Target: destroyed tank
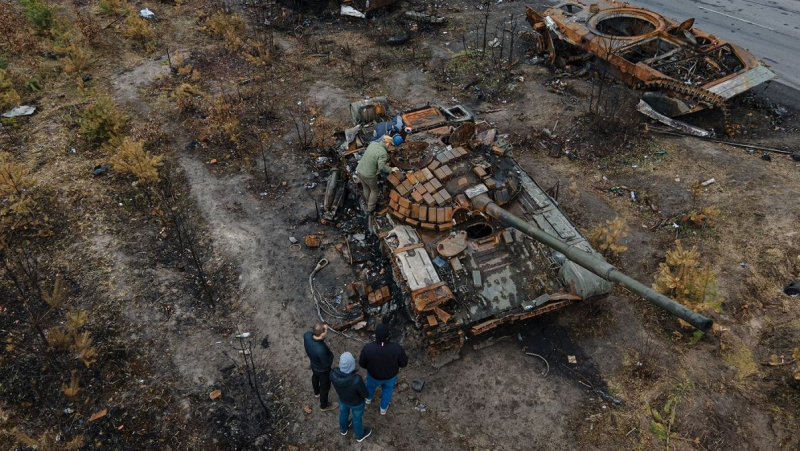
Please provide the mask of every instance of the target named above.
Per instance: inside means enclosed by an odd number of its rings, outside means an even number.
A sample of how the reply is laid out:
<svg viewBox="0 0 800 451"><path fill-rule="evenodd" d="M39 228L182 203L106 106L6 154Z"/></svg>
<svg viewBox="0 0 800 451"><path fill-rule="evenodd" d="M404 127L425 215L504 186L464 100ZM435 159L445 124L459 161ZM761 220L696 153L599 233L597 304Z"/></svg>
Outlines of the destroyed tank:
<svg viewBox="0 0 800 451"><path fill-rule="evenodd" d="M627 276L603 259L563 212L556 201L531 178L514 159L512 146L485 122L476 122L471 112L463 106L447 108L428 106L391 115L385 97L356 102L349 108L356 126L342 133L343 143L338 149L339 165L331 171L321 217L332 222L341 206L345 185L357 190L355 168L365 148L381 120L401 121L407 132L404 143L390 152L390 164L402 170L386 176L383 202L379 207L373 226L399 292L391 296L385 287L369 290L348 288L347 297L372 307L374 313L382 303L400 302L419 329L432 356L447 349L460 349L467 335L477 336L505 324L522 321L575 303L607 295L615 282L701 330L709 329L711 321ZM340 330L365 319L361 312L339 326Z"/></svg>
<svg viewBox="0 0 800 451"><path fill-rule="evenodd" d="M604 71L632 87L646 91L638 108L644 114L667 123L664 117L680 116L707 108L721 108L727 134L733 134L726 102L733 97L776 77L770 69L746 49L694 27L693 17L679 22L651 10L616 1L596 1L588 4L578 0L570 0L551 7L542 12L526 6L526 19L534 30L539 53L546 54L548 63L562 67L591 61L593 70Z"/></svg>

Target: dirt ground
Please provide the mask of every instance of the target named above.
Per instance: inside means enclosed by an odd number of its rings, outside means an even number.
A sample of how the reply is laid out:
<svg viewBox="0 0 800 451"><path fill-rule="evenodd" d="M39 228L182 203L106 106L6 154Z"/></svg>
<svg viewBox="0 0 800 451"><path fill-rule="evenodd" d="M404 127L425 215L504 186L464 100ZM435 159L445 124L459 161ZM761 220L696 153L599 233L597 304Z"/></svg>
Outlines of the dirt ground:
<svg viewBox="0 0 800 451"><path fill-rule="evenodd" d="M156 13L154 46L144 50L127 42L113 24L103 33L91 66L91 94L80 93L73 76L47 78L44 93L27 95L38 106L37 114L1 128L3 151L30 170L43 190L52 194L59 230L42 254L51 280L56 272L68 275L74 303L91 312L89 327L102 356L84 376L86 396L66 400L59 388L70 372L57 372L42 379L57 381L47 397L9 395L22 381L4 377L0 402L0 427L38 437L50 430L59 444L80 434L84 449L655 449L797 449L800 445L800 389L793 364L771 365L774 356L786 363L800 342L800 304L780 290L800 275L798 162L774 152L766 162L758 151L654 133L651 125L637 116L623 137L618 132L588 131L586 116L593 88L590 76L550 69L527 53L523 2L492 2L488 28L516 17L518 38L513 66L504 78L462 62L464 45L479 46L483 13L474 2L454 1L437 5L445 25L420 27L407 44L390 48L383 41L410 26L403 10L431 8L430 2L405 1L367 21L339 17L331 4L317 12L276 8L272 57L265 68L224 47L228 39L208 26L218 6L203 0L178 3L137 2L133 9L149 8ZM558 203L583 231L621 216L629 228L618 263L623 271L649 285L676 239L699 250L703 264L709 263L724 301L721 311L703 311L716 321L714 331L698 338L665 313L618 287L604 300L576 304L486 338L468 341L459 358L441 367L429 358L411 324L398 336L411 359L400 381L425 380L423 392L399 388L386 417L369 405L364 420L375 432L363 444L338 434L337 414L317 410L301 336L317 319L307 278L323 256L332 263L315 280L322 293L333 293L360 276L333 247L342 239L342 230L316 222L316 206L325 191L324 174L314 165L319 150L333 143L332 133L350 125L348 103L372 95L387 95L394 108L462 103L513 141L515 158L545 189L559 184ZM176 202L201 254L214 296L208 301L186 254L187 245L158 220L157 205L133 179L119 175L92 177L92 167L109 162L109 151L81 137L73 116L104 92L130 117L126 131L169 162L160 169L161 178L173 180ZM741 125L737 140L791 149L800 138L796 108L773 103L767 96L744 96L732 102L732 118ZM680 223L683 216L711 205L722 212L713 226L694 228ZM23 344L32 334L15 333L19 321L11 305L2 305L4 341ZM237 119L238 138L230 139L212 124L227 113L214 102L222 97ZM18 347L3 352L6 374L27 372ZM184 82L199 88L194 107L181 108L174 94ZM327 341L335 354L360 351L361 343L333 335ZM321 248L291 247L290 238L324 231ZM272 416L267 418L250 383L245 355L251 355L257 384ZM256 5L233 2L228 10L251 18ZM721 131L717 112L692 119ZM239 49L259 35L248 18ZM0 444L27 449L9 434L0 434ZM78 6L108 24L91 1ZM197 79L176 69L188 64L200 73ZM554 141L562 148L558 158L547 156ZM102 409L109 411L97 421L87 419ZM659 425L669 425L666 437L658 435ZM4 279L3 294L12 293L11 283ZM714 183L697 189L696 183L714 178ZM526 355L525 351L541 354L548 362ZM219 388L221 398L208 399Z"/></svg>

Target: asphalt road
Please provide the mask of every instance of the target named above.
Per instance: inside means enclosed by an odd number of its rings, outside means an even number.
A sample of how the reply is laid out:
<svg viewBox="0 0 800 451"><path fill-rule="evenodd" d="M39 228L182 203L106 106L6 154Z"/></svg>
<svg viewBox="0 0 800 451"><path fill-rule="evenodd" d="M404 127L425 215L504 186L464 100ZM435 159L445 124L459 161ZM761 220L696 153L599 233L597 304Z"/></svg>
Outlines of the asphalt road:
<svg viewBox="0 0 800 451"><path fill-rule="evenodd" d="M745 48L769 65L778 76L778 81L794 90L800 90L800 0L627 0L631 4L647 8L672 18L680 22L691 17L695 18L694 27L715 35Z"/></svg>

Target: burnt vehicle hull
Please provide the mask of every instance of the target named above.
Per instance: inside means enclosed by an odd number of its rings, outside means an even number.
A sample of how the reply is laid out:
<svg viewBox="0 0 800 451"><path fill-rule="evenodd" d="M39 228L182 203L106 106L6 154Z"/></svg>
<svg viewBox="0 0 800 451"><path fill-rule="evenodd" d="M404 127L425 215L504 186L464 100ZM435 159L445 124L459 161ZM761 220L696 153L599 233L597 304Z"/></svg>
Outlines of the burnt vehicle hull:
<svg viewBox="0 0 800 451"><path fill-rule="evenodd" d="M526 19L538 34L540 52L549 54L549 63L562 65L593 58L612 75L632 87L666 94L649 94L644 99L661 113L673 117L707 108L721 107L727 119L726 100L776 77L773 72L748 51L739 46L693 27L694 19L679 22L652 11L624 3L603 1L587 4L577 1L567 1L539 13L527 6Z"/></svg>
<svg viewBox="0 0 800 451"><path fill-rule="evenodd" d="M390 154L391 164L403 170L386 176L386 198L376 217L374 227L391 268L396 286L402 293L396 296L420 330L431 354L462 347L467 335L481 335L501 325L524 320L571 304L605 295L611 291L615 278L618 270L604 261L549 195L514 161L512 145L497 137L497 131L484 122L475 123L472 113L463 106L443 108L429 106L401 112L390 120L394 123L400 119L408 132L404 143ZM336 183L341 187L341 179L351 178L357 187L356 165L376 126L364 124L388 113L388 105L382 97L354 103L350 108L356 127L343 133L346 142L340 147ZM701 317L692 323L707 329L707 318ZM694 314L681 306L680 316ZM661 296L652 291L651 299Z"/></svg>

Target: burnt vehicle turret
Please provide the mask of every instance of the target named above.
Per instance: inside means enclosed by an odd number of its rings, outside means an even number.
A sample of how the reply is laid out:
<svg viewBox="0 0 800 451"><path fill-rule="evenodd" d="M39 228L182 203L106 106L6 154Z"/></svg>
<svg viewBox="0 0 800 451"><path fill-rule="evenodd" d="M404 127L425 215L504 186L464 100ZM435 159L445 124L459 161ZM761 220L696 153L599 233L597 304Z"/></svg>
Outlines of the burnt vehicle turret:
<svg viewBox="0 0 800 451"><path fill-rule="evenodd" d="M382 131L381 116L396 124L400 119L407 133L403 144L390 152L391 165L402 170L386 177L384 206L377 212L375 228L383 251L390 261L394 279L402 294L396 297L420 329L431 354L463 345L466 334L480 335L501 325L525 320L579 301L590 300L610 293L614 281L701 330L710 329L711 321L630 278L604 260L546 192L514 161L512 146L497 135L497 131L484 122L476 122L471 112L463 106L444 108L429 106L390 115L388 104L382 97L352 104L350 110L356 126L344 133L345 142L338 151L340 158L334 181L341 187L344 177L353 178L358 160L376 128Z"/></svg>

